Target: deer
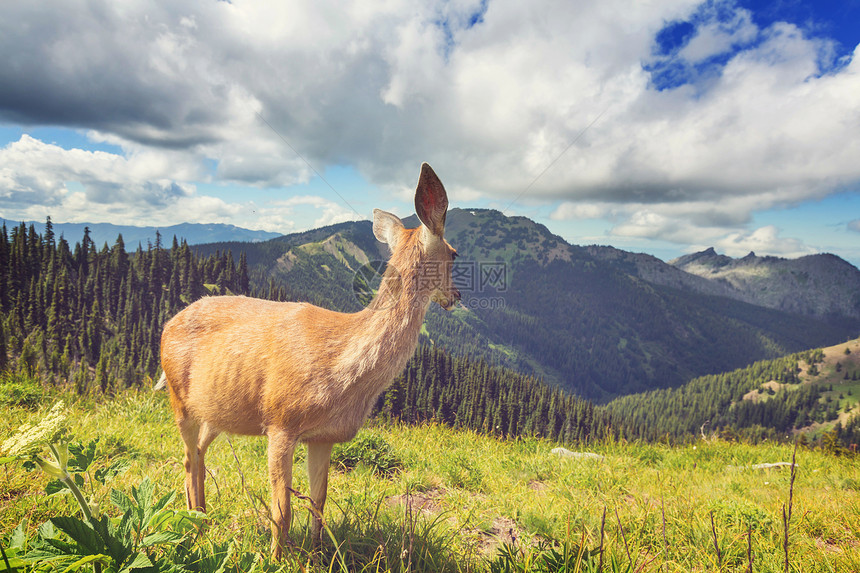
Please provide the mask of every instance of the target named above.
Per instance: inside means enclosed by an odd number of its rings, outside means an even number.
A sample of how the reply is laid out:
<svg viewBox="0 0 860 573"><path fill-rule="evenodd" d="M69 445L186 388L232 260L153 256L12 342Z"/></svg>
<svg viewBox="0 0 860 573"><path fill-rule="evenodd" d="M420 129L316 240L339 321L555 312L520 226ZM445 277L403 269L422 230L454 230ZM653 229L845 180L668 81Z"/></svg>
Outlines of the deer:
<svg viewBox="0 0 860 573"><path fill-rule="evenodd" d="M160 343L162 375L155 389L166 388L184 448L185 490L188 509L206 512L204 454L219 433L266 436L271 499L272 556L279 561L291 545L289 537L294 450L300 442L307 444L307 472L312 503L311 534L314 547L320 544L333 444L352 440L369 415L377 399L415 352L425 315L433 301L450 312L462 296L453 284L452 271L456 250L443 238L448 199L443 185L429 164L422 164L414 200L420 226L409 230L396 215L374 208L372 229L376 239L386 244L391 254L376 295L366 307L355 313L338 312L302 302L276 302L242 296L212 296L199 299L175 315L164 327Z"/></svg>

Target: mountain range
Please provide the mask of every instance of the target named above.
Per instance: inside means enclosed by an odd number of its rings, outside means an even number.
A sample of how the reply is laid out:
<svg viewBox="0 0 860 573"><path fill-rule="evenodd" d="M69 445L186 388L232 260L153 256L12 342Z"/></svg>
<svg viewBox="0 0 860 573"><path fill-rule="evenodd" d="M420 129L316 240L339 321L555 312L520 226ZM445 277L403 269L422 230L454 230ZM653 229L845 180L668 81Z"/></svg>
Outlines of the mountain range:
<svg viewBox="0 0 860 573"><path fill-rule="evenodd" d="M280 236L279 233L246 229L227 224L208 224L186 223L163 227L118 225L107 223L52 223L52 228L56 237L63 236L71 242L77 241L83 235L85 227L89 229L91 239L100 249L104 242L112 246L120 233L128 251L133 251L140 245L145 249L150 244L154 245L159 233L163 243L168 246L175 235L180 242L184 239L190 245L220 241L262 242ZM24 224L28 227L32 224L38 234L44 234L46 223L31 221Z"/></svg>
<svg viewBox="0 0 860 573"><path fill-rule="evenodd" d="M692 275L707 279L709 283L726 287L727 296L750 303L795 313L819 317L842 316L860 318L860 282L857 268L839 257L829 254L816 254L793 259L786 259L774 257L758 257L752 252L740 259L734 259L717 253L711 248L701 252L684 256L669 262L669 264Z"/></svg>
<svg viewBox="0 0 860 573"><path fill-rule="evenodd" d="M845 341L860 333L860 271L833 255L818 255L793 261L768 257L733 262L724 258L708 263L716 254L709 251L667 263L646 255L629 253L608 247L581 247L569 244L541 225L523 217L508 217L497 211L451 209L446 220L446 239L460 252L454 276L464 297L461 306L449 314L432 306L426 320L425 340L456 354L482 357L495 364L537 376L576 394L599 401L654 388L676 387L695 377L735 369L760 360ZM344 223L255 243L219 242L194 247L202 255L228 250L246 253L252 284L259 293L280 284L286 298L304 300L345 311L356 311L369 298L386 256L383 245L374 239L369 220ZM418 225L415 216L404 220L408 227Z"/></svg>

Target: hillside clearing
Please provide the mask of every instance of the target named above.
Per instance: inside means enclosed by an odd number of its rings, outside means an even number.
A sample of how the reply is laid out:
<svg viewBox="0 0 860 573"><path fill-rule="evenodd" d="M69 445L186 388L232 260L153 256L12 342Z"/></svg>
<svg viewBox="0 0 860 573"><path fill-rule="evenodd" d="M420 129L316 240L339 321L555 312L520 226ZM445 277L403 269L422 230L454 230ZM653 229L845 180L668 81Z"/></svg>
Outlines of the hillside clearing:
<svg viewBox="0 0 860 573"><path fill-rule="evenodd" d="M798 429L796 433L803 433L817 436L824 432L832 430L837 423L845 424L852 416L860 412L860 338L822 349L816 353L819 360L813 363L803 360L798 361L798 374L799 384L782 384L774 380L761 384L759 389L750 390L742 399L757 402L766 400L780 390L788 390L797 389L805 385L817 385L821 391L820 402L829 404L835 400L839 409L838 415L835 419L822 423L818 422Z"/></svg>

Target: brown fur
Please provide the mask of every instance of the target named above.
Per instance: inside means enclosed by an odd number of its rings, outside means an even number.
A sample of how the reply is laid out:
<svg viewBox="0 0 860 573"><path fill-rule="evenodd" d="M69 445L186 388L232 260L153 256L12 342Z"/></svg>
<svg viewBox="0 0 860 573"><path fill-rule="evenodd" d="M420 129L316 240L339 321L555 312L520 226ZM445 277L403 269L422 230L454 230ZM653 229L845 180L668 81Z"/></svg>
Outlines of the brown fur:
<svg viewBox="0 0 860 573"><path fill-rule="evenodd" d="M375 210L374 234L389 244L393 254L377 295L369 307L357 313L340 313L305 303L280 303L243 297L207 297L192 304L166 324L161 338L161 358L164 374L158 386L166 385L185 448L186 494L188 508L204 510L205 449L220 432L269 436L268 462L272 489L273 553L280 558L286 543L290 520L290 496L293 450L299 441L308 443L308 468L311 496L321 513L313 521L313 538L319 540L332 443L352 440L366 418L379 393L385 389L414 353L423 319L431 299L450 310L460 297L451 282L451 262L455 253L442 237L447 200L444 189L430 167L424 164L416 193L416 209L424 225L416 229L405 229L395 216Z"/></svg>

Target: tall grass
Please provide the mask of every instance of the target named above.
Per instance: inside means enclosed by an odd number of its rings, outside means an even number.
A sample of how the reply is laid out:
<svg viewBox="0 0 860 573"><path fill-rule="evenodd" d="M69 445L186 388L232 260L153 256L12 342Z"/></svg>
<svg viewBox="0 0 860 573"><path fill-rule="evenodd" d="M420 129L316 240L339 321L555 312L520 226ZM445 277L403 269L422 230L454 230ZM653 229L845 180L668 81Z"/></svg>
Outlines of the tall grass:
<svg viewBox="0 0 860 573"><path fill-rule="evenodd" d="M606 442L589 445L588 450L605 456L602 461L565 459L549 453L557 445L538 438L503 440L429 424L416 427L374 425L362 431L357 441L338 450L331 475L323 547L316 553L311 547L309 530L312 507L294 496L291 534L296 547L284 563L274 564L268 558L270 536L265 503L269 499L265 439L249 437L218 438L209 450L207 488L208 525L187 541L183 550L216 563L224 570L415 571L738 571L777 572L790 571L856 571L860 569L860 475L857 460L798 448L793 485L789 469L754 470L753 464L792 460L791 446L766 443L755 446L716 441L673 447L658 444ZM129 493L147 477L157 499L175 491L173 510L183 509L182 447L163 394L129 392L109 400L65 398L69 402L75 437L83 441L98 437L98 455L103 468L120 458L129 462L129 469L101 485L84 476L96 504L115 519L121 513L111 506L111 489ZM20 523L29 539L48 518L76 513L74 500L65 495L43 496L48 479L15 461L0 468L0 543L7 547ZM23 422L38 419L54 402L51 396L35 404L9 405L7 416L0 418L0 438L4 438ZM299 448L293 487L303 495L309 489L303 468L304 448ZM781 511L789 503L792 510L788 540Z"/></svg>

